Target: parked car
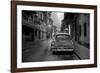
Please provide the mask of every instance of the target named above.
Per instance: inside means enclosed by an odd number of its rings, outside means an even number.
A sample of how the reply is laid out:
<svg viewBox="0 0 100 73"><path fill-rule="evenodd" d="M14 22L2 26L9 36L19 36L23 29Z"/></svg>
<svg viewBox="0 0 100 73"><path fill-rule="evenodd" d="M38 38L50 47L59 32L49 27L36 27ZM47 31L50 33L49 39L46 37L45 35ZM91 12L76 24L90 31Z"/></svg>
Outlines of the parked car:
<svg viewBox="0 0 100 73"><path fill-rule="evenodd" d="M73 54L74 48L74 44L70 37L70 35L66 33L57 33L55 37L55 40L51 42L51 50L53 54L61 55L64 54Z"/></svg>

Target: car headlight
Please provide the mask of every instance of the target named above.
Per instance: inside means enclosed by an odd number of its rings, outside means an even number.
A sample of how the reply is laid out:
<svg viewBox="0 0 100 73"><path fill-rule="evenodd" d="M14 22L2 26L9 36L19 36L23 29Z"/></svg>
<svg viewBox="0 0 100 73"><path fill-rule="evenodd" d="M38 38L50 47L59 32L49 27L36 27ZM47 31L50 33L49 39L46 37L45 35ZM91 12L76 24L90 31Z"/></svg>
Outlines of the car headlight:
<svg viewBox="0 0 100 73"><path fill-rule="evenodd" d="M52 41L51 46L54 46L55 43L53 42Z"/></svg>

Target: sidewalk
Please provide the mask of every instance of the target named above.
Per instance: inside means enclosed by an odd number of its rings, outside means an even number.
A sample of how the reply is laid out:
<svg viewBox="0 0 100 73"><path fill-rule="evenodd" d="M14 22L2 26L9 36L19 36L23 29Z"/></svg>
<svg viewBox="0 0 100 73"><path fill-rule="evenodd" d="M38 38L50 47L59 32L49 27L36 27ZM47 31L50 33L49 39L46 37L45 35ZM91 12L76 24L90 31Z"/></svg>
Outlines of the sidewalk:
<svg viewBox="0 0 100 73"><path fill-rule="evenodd" d="M77 43L76 41L75 44L75 53L80 56L81 59L89 59L90 57L90 49L89 49L86 47Z"/></svg>

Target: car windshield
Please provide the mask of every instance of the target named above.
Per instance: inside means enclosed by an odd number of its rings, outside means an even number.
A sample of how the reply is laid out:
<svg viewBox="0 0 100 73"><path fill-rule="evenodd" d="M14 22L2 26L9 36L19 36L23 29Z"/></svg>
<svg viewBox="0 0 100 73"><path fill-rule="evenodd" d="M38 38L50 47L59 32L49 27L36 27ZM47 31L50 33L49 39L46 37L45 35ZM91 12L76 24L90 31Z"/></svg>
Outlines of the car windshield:
<svg viewBox="0 0 100 73"><path fill-rule="evenodd" d="M63 35L65 34L61 35L56 35L56 40L65 40L70 39L68 35Z"/></svg>

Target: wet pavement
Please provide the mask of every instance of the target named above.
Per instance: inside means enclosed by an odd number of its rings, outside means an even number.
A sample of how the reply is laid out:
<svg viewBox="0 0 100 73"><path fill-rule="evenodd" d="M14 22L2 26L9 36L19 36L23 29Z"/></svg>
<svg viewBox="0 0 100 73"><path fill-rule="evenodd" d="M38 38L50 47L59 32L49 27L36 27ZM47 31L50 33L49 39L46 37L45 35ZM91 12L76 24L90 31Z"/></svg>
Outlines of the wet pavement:
<svg viewBox="0 0 100 73"><path fill-rule="evenodd" d="M54 61L69 60L74 60L85 59L89 59L89 53L90 55L89 51L89 48L87 48L83 46L76 43L75 45L74 54L70 55L54 55L51 50L51 44L52 40L50 39L46 40L41 40L33 42L28 43L23 46L22 55L22 62L32 62L47 61Z"/></svg>
<svg viewBox="0 0 100 73"><path fill-rule="evenodd" d="M50 49L51 45L50 47L51 43L52 40L48 39L50 40L43 40L34 42L30 42L30 44L26 44L23 48L22 55L22 62L32 62L45 61L52 61L65 60L73 60L73 57L68 55L53 55L51 51L51 47Z"/></svg>

